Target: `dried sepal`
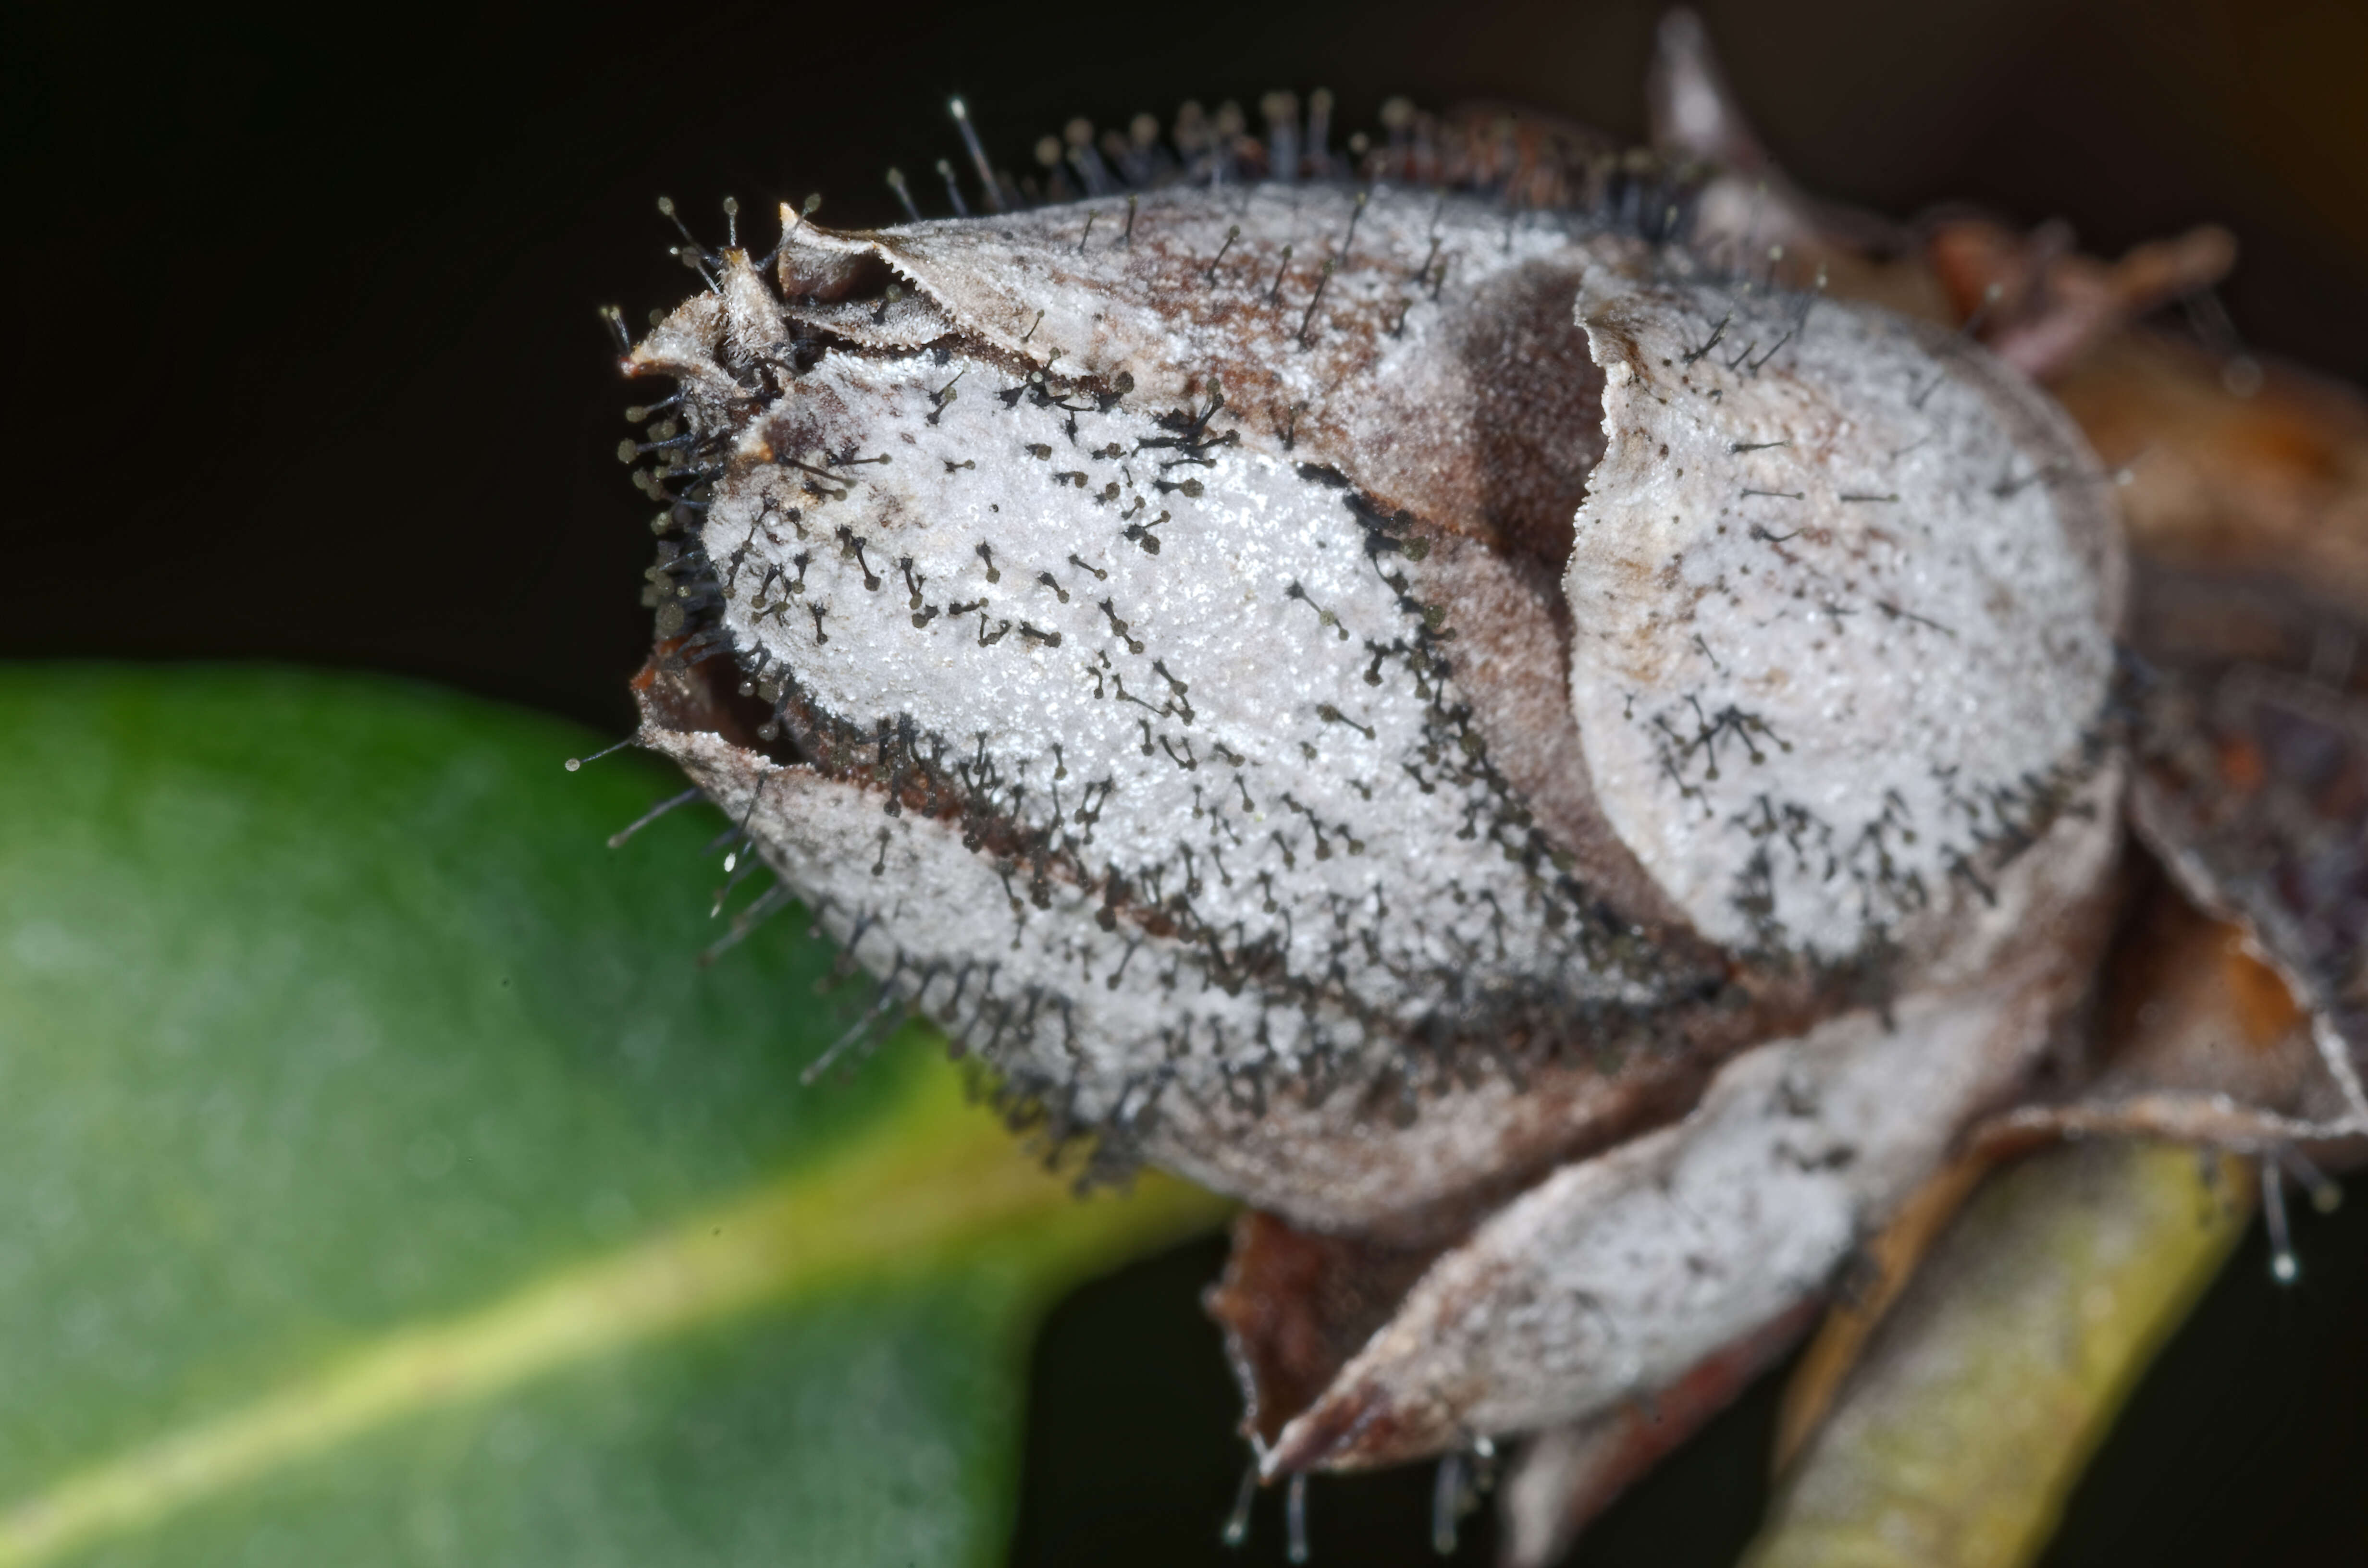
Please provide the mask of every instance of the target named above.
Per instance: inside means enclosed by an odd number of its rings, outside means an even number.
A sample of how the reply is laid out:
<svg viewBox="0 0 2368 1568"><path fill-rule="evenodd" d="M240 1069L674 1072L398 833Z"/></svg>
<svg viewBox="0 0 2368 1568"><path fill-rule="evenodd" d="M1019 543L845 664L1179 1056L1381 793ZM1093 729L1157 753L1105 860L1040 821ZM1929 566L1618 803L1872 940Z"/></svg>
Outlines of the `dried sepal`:
<svg viewBox="0 0 2368 1568"><path fill-rule="evenodd" d="M1890 943L1961 977L1980 972L2023 916L2010 866L2081 798L2112 745L2102 728L2125 573L2100 472L2061 411L1995 362L1914 323L1810 297L1612 278L1592 279L1578 304L1605 373L1606 457L1595 472L1565 582L1573 617L1572 699L1596 792L1615 830L1701 932L1736 949L1842 957Z"/></svg>
<svg viewBox="0 0 2368 1568"><path fill-rule="evenodd" d="M1904 1000L1888 1023L1869 1011L1846 1014L1795 1040L1770 1043L1726 1065L1687 1120L1559 1171L1486 1221L1470 1240L1437 1261L1315 1403L1282 1430L1265 1460L1270 1471L1387 1464L1455 1447L1472 1435L1519 1432L1595 1414L1675 1385L1725 1347L1761 1333L1822 1290L1854 1245L1930 1174L1969 1117L2010 1095L2043 1050L2093 960L2095 925L2084 910L2055 926L2054 949L1978 991ZM2094 874L2111 852L2110 842L2088 846L2088 864L2065 870Z"/></svg>

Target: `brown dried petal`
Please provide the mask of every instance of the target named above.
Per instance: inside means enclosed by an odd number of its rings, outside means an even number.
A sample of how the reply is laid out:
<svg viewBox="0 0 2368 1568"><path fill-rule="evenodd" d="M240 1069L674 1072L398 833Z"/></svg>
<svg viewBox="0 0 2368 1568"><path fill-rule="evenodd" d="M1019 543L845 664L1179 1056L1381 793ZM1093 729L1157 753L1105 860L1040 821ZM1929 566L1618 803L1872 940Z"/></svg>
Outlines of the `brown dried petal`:
<svg viewBox="0 0 2368 1568"><path fill-rule="evenodd" d="M1360 1347L1383 1324L1440 1248L1409 1248L1295 1229L1276 1217L1250 1210L1235 1221L1225 1274L1208 1293L1203 1305L1224 1333L1228 1355L1246 1396L1242 1429L1260 1448L1272 1443L1287 1423L1315 1402Z"/></svg>

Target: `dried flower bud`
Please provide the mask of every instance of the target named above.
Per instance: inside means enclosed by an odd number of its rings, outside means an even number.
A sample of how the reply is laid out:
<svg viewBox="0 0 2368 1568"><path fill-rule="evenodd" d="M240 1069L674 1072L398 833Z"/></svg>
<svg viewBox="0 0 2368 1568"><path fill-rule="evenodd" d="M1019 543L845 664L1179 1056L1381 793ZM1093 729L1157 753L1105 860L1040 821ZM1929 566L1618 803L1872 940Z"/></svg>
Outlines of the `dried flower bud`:
<svg viewBox="0 0 2368 1568"><path fill-rule="evenodd" d="M628 369L675 378L689 434L647 485L700 511L677 575L690 590L643 682L645 740L678 758L859 960L994 1069L1014 1106L1239 1195L1300 1226L1373 1237L1418 1263L1461 1236L1335 1384L1254 1413L1270 1468L1383 1462L1593 1410L1777 1321L1929 1170L1956 1127L2021 1074L2091 962L2117 828L2118 756L2102 730L2123 567L2095 463L2055 406L1969 344L1864 307L1768 287L1606 222L1378 189L1258 185L842 235L785 213L775 267L725 251L717 279L631 351ZM1378 1324L1327 1328L1350 1348Z"/></svg>
<svg viewBox="0 0 2368 1568"><path fill-rule="evenodd" d="M677 377L709 498L700 540L718 572L720 634L779 705L776 756L659 729L854 951L1051 1112L1305 1220L1374 1224L1601 1140L1654 1085L1877 988L1897 992L2009 937L2032 915L2016 861L2094 773L2118 580L2091 468L2058 415L1978 354L1863 309L1722 281L1685 256L1577 221L1410 196L1267 188L1153 195L1128 241L1087 232L1091 207L842 236L793 220L773 278L743 256L633 351L632 368ZM1554 1127L1525 1130L1511 1085L1526 1070L1553 1079Z"/></svg>

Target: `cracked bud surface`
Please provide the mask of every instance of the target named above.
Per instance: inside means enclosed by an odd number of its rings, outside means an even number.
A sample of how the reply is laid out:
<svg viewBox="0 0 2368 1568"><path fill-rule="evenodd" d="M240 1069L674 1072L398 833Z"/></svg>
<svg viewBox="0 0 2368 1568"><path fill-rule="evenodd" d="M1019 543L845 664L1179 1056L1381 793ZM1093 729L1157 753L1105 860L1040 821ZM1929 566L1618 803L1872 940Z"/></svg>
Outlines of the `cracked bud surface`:
<svg viewBox="0 0 2368 1568"><path fill-rule="evenodd" d="M681 533L661 542L659 653L643 677L643 741L677 757L855 960L993 1069L1010 1104L1117 1158L1157 1161L1306 1228L1450 1254L1426 1277L1424 1343L1368 1347L1354 1388L1289 1445L1288 1465L1378 1462L1579 1414L1795 1303L2034 1051L2085 966L2116 835L2117 756L2102 727L2123 572L2101 475L2055 406L1976 348L1875 310L1724 274L1694 249L1592 217L1381 187L1264 183L837 234L790 212L772 257L724 251L715 280L631 349L626 369L680 386L643 480ZM1761 1202L1704 1204L1704 1233L1614 1292L1572 1283L1621 1256L1631 1186L1700 1170L1749 1191L1755 1161L1796 1172ZM1570 1371L1513 1391L1532 1345ZM1811 1154L1766 1119L1817 1117ZM1590 1310L1541 1329L1543 1290ZM1782 1278L1746 1278L1765 1246Z"/></svg>

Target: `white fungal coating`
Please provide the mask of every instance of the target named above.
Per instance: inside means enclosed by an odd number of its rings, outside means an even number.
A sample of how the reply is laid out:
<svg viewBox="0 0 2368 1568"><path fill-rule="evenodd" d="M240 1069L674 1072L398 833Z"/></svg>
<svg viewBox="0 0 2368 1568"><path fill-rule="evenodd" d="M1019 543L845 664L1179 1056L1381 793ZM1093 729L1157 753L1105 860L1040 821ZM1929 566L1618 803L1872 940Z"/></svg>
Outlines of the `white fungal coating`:
<svg viewBox="0 0 2368 1568"><path fill-rule="evenodd" d="M794 220L769 268L737 252L628 359L680 383L683 425L644 487L677 505L643 736L681 760L895 1004L917 1006L996 1070L1012 1099L1116 1153L1155 1159L1306 1226L1445 1251L1406 1309L1278 1453L1280 1466L1387 1462L1485 1432L1564 1420L1659 1381L1810 1291L1936 1162L1954 1128L2021 1073L2084 973L2117 833L2118 757L2101 728L2123 572L2100 476L2062 416L1979 351L1863 308L1736 279L1587 219L1385 189L1252 186L837 235ZM1683 1237L1665 1222L1671 1183L1700 1222Z"/></svg>
<svg viewBox="0 0 2368 1568"><path fill-rule="evenodd" d="M1931 329L1861 307L1698 284L1647 285L1598 275L1578 307L1606 375L1607 451L1580 515L1566 581L1575 629L1571 697L1600 802L1619 835L1705 936L1736 945L1844 955L1878 932L1927 952L1963 933L1970 907L1997 903L1996 851L2043 834L2103 751L2094 732L2111 678L2121 578L2096 465L2066 419L2035 392Z"/></svg>
<svg viewBox="0 0 2368 1568"><path fill-rule="evenodd" d="M760 478L722 486L705 526L711 556L775 529L803 592L726 604L733 642L794 671L808 701L866 734L909 726L1019 835L1047 846L1096 885L1224 937L1213 986L1159 984L1167 963L1150 960L1111 987L1135 930L1032 928L1033 865L1014 866L1008 897L946 899L950 953L1053 941L1102 1015L1087 1054L1113 1058L1086 1088L1125 1077L1125 1053L1172 1030L1186 1059L1247 1052L1257 1036L1288 1067L1316 1049L1315 1020L1290 1013L1261 1028L1257 998L1225 994L1223 968L1265 963L1299 976L1338 969L1377 1028L1417 1028L1454 976L1481 988L1493 977L1565 973L1571 995L1647 999L1642 984L1589 958L1573 928L1583 912L1505 850L1524 846L1466 754L1414 614L1374 561L1338 492L1301 478L1287 454L1232 444L1179 459L1155 418L1134 407L1002 406L991 367L959 357L879 361L835 355L811 372L806 397L835 402L860 450L888 463L826 467L827 435L803 450L851 493L829 505L804 492L810 474L763 461L779 428L752 424L740 444ZM973 375L979 394L935 404L936 389ZM1122 537L1131 523L1156 532L1156 556ZM1235 1037L1228 1047L1199 1034L1203 1017Z"/></svg>
<svg viewBox="0 0 2368 1568"><path fill-rule="evenodd" d="M1929 1173L1968 1111L2008 1094L2045 1037L2062 992L2023 975L1978 994L1909 1001L1890 1023L1857 1011L1730 1062L1687 1121L1632 1141L1599 1159L1566 1165L1488 1220L1469 1241L1435 1265L1316 1405L1287 1427L1267 1460L1275 1471L1299 1468L1315 1455L1337 1466L1361 1466L1454 1446L1461 1432L1526 1432L1670 1385L1704 1358L1761 1329L1819 1291L1852 1249L1874 1204L1902 1199Z"/></svg>
<svg viewBox="0 0 2368 1568"><path fill-rule="evenodd" d="M1518 1079L1496 1071L1453 1085L1423 1085L1420 1115L1395 1127L1388 1113L1416 1094L1414 1085L1380 1085L1390 1098L1375 1111L1371 1062L1331 1064L1341 1084L1329 1096L1279 1095L1260 1105L1258 1071L1218 1056L1179 1059L1146 1072L1122 1048L1188 1020L1210 1038L1252 1041L1275 1008L1260 993L1184 986L1175 977L1191 954L1177 941L1100 926L1098 901L1048 878L1043 905L1019 901L993 861L964 847L958 830L912 812L884 815L876 792L797 767L781 767L709 733L676 733L667 748L751 834L806 903L825 912L850 953L938 1017L968 1023L968 1043L996 1060L1014 1040L1054 1039L1077 1067L1076 1084L1111 1086L1109 1105L1055 1104L1057 1114L1096 1114L1113 1133L1139 1136L1144 1153L1215 1188L1245 1191L1312 1224L1422 1229L1425 1207L1464 1195L1523 1147L1559 1147L1574 1134L1623 1124L1668 1092L1679 1065L1644 1059L1625 1074L1543 1069ZM1321 1004L1292 1019L1337 1040L1359 1040L1355 1020ZM950 928L948 958L915 958L914 928ZM966 926L948 910L973 912Z"/></svg>
<svg viewBox="0 0 2368 1568"><path fill-rule="evenodd" d="M1652 925L1669 913L1593 814L1567 710L1552 567L1499 545L1534 515L1565 523L1599 448L1589 362L1570 311L1585 267L1636 255L1635 243L1467 203L1318 189L1166 197L1143 205L1132 241L1080 244L1075 210L849 238L794 228L780 262L787 299L742 255L726 256L718 290L678 310L634 355L680 380L709 486L700 538L720 597L718 630L815 769L870 793L880 826L846 819L838 858L882 874L847 887L819 846L788 878L837 934L1068 1124L1100 1125L1277 1203L1292 1189L1175 1142L1180 1127L1255 1118L1278 1094L1309 1105L1350 1084L1334 1119L1407 1120L1420 1102L1474 1091L1474 1060L1585 1053L1564 1075L1593 1104L1600 1051L1674 1040L1668 1015L1728 988L1724 960ZM1440 1152L1415 1200L1470 1190L1507 1163L1500 1108L1405 1134ZM1526 437L1528 460L1488 465L1492 398L1543 368L1563 371L1570 416ZM879 854L894 809L968 860L893 879ZM1356 1197L1304 1192L1299 1211L1343 1221L1408 1204L1404 1182L1363 1179ZM1516 1162L1602 1137L1597 1114L1536 1123ZM737 815L745 811L712 760L693 769ZM1284 253L1329 232L1334 254L1302 265ZM1557 358L1508 365L1543 328ZM1704 1026L1741 1043L1732 1005Z"/></svg>

